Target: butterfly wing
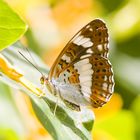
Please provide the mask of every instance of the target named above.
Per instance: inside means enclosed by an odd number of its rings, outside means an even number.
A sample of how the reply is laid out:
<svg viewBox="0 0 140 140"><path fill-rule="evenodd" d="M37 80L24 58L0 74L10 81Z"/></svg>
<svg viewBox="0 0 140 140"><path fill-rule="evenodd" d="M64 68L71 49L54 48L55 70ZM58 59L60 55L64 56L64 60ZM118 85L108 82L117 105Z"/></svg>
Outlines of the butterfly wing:
<svg viewBox="0 0 140 140"><path fill-rule="evenodd" d="M71 64L74 61L79 59L83 54L86 54L93 53L107 58L108 56L108 34L106 26L104 22L99 19L95 19L82 28L68 43L62 51L51 68L49 76L50 78L59 75L60 71L65 69L63 68L68 66L65 65ZM58 67L60 66L61 68ZM57 75L55 74L58 73ZM62 65L63 63L63 67Z"/></svg>
<svg viewBox="0 0 140 140"><path fill-rule="evenodd" d="M57 59L51 69L49 75L49 79L55 86L59 92L62 96L62 97L71 102L76 101L73 103L77 103L85 102L82 100L86 99L94 107L99 107L106 103L109 99L112 94L113 90L114 83L113 78L113 74L112 70L111 65L108 59L108 35L107 28L104 22L98 19L95 19L88 24L84 27L70 40ZM53 82L53 81L57 81L58 82ZM67 91L67 94L64 93Z"/></svg>

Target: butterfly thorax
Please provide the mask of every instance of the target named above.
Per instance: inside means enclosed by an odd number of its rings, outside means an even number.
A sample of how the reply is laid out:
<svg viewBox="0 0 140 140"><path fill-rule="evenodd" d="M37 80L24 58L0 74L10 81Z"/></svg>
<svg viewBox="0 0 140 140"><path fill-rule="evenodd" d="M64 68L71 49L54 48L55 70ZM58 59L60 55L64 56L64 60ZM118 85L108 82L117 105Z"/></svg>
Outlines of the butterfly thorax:
<svg viewBox="0 0 140 140"><path fill-rule="evenodd" d="M53 85L48 78L49 77L45 77L44 74L40 79L40 81L41 85L45 85L50 92L53 93L55 92L53 92L54 86Z"/></svg>

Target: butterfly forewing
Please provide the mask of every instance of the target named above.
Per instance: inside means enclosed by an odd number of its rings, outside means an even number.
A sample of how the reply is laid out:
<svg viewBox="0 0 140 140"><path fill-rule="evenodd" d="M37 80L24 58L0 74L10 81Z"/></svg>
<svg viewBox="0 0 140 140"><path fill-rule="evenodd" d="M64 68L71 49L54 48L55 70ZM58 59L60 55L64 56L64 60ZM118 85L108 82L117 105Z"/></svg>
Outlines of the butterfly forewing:
<svg viewBox="0 0 140 140"><path fill-rule="evenodd" d="M109 99L112 94L113 90L114 83L113 78L113 74L112 70L111 65L108 59L108 35L107 28L104 22L98 19L92 21L84 27L70 40L57 59L54 64L49 74L49 80L54 86L59 93L61 97L72 103L74 103L80 105L83 101L84 103L84 99L94 107L99 107L106 103ZM69 91L66 93L64 92Z"/></svg>
<svg viewBox="0 0 140 140"><path fill-rule="evenodd" d="M86 57L86 55L95 54L102 55L100 56L107 57L108 55L108 34L107 29L104 22L98 19L92 21L80 30L68 43L62 51L51 68L49 76L52 77L56 76L56 72L58 76L60 72L66 68L63 67L68 67L68 64L70 64L74 61L79 60L80 57Z"/></svg>

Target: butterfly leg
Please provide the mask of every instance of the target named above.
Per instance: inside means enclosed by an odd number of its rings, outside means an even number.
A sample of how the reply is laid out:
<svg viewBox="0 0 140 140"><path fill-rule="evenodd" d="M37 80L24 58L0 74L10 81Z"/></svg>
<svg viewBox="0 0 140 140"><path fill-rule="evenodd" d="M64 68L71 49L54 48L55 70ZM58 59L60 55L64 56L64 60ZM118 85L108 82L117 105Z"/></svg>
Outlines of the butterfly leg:
<svg viewBox="0 0 140 140"><path fill-rule="evenodd" d="M58 96L57 98L54 110L53 113L55 117L56 109L57 111L58 101Z"/></svg>
<svg viewBox="0 0 140 140"><path fill-rule="evenodd" d="M45 96L45 85L41 85L40 90L42 91L40 95L37 96L40 98Z"/></svg>

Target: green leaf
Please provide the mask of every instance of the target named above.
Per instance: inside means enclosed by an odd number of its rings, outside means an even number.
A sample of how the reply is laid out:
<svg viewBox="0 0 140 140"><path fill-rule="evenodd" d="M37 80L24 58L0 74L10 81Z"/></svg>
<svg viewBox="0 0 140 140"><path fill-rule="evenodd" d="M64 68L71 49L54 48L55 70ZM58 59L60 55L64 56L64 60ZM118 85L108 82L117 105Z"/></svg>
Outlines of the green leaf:
<svg viewBox="0 0 140 140"><path fill-rule="evenodd" d="M0 1L0 50L4 49L5 48L9 45L13 44L16 41L24 34L27 29L27 26L17 14L4 2L1 0Z"/></svg>
<svg viewBox="0 0 140 140"><path fill-rule="evenodd" d="M121 0L116 1L106 0L99 0L102 4L104 7L106 11L106 14L113 12L118 9L128 1L128 0L123 1Z"/></svg>
<svg viewBox="0 0 140 140"><path fill-rule="evenodd" d="M28 29L26 33L25 32L25 36L27 39L27 43L28 45L32 50L33 51L38 55L39 55L39 57L42 52L39 45L35 39L34 37L31 29Z"/></svg>
<svg viewBox="0 0 140 140"><path fill-rule="evenodd" d="M1 80L12 86L24 91L30 96L34 110L38 118L44 127L52 136L55 140L69 140L73 139L80 140L90 140L91 138L91 129L93 125L93 114L91 110L85 108L80 112L73 111L69 109L63 104L61 100L58 101L58 105L54 116L54 109L56 105L57 99L57 97L55 97L50 93L46 90L46 96L41 98L38 97L34 95L26 88L22 86L17 82L12 80L7 77L2 72ZM29 81L38 86L40 86L40 80L39 80L41 76L39 72L30 64L26 62L22 56L18 53L18 51L22 52L25 56L28 59L32 61L30 57L26 51L20 43L18 43L2 51L2 55L4 55L11 64L18 68L18 70L22 71L23 74L24 72L24 77L28 78ZM36 63L40 66L37 67L46 75L48 74L48 70L47 66L43 64L41 60L34 54L32 53L33 58L34 58ZM85 124L87 125L83 125L83 123Z"/></svg>
<svg viewBox="0 0 140 140"><path fill-rule="evenodd" d="M140 33L139 32L137 33L130 38L126 40L121 41L119 42L118 40L117 44L118 48L117 49L121 52L132 57L139 58L140 58L140 52L139 54L140 50L140 46L139 48L140 40Z"/></svg>
<svg viewBox="0 0 140 140"><path fill-rule="evenodd" d="M105 119L104 119L97 123L96 124L94 128L94 131L104 132L108 133L111 137L112 139L117 140L135 140L135 124L134 117L131 111L123 110L122 110L117 113Z"/></svg>
<svg viewBox="0 0 140 140"><path fill-rule="evenodd" d="M20 139L15 132L11 129L3 129L5 128L1 129L0 127L0 140L20 140Z"/></svg>
<svg viewBox="0 0 140 140"><path fill-rule="evenodd" d="M131 106L132 111L135 118L135 122L136 126L135 124L136 128L135 132L136 134L136 140L139 140L140 136L140 107L139 109L140 105L140 96L137 98L136 98Z"/></svg>
<svg viewBox="0 0 140 140"><path fill-rule="evenodd" d="M134 99L139 95L140 91L140 85L139 87L140 79L139 77L140 75L139 71L140 67L140 59L133 57L130 56L122 52L120 52L116 47L116 49L112 56L113 56L112 62L113 66L116 84L115 87L115 91L121 94L123 98L125 108L129 108ZM126 97L127 95L127 99Z"/></svg>

